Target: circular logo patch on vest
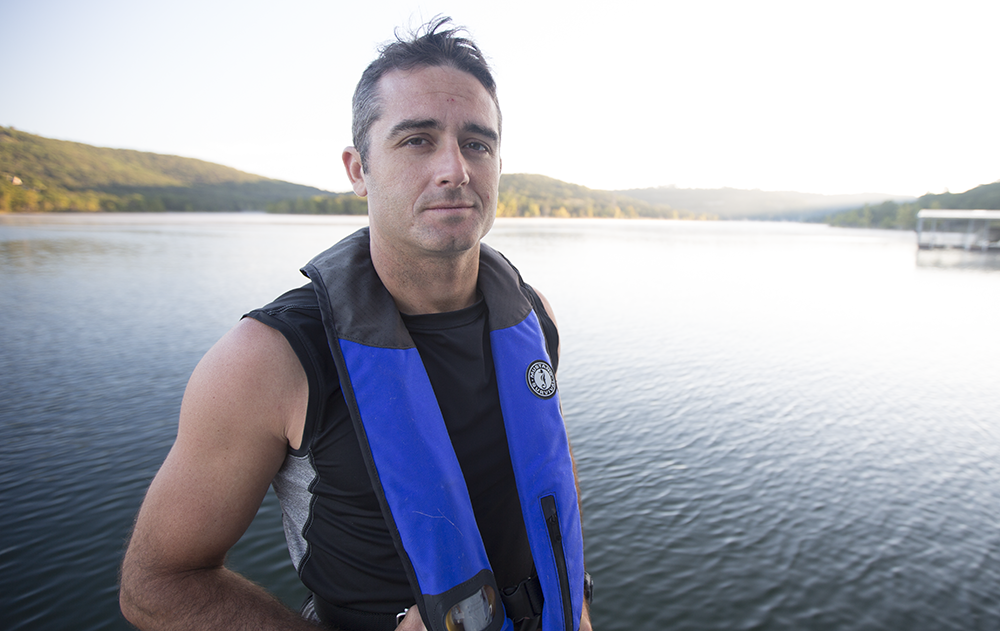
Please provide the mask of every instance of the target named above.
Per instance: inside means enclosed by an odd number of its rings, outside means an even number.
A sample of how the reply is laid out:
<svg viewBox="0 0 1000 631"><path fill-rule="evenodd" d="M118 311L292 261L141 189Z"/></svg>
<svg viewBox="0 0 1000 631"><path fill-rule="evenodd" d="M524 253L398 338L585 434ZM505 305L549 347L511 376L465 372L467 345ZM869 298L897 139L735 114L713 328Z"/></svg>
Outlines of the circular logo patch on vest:
<svg viewBox="0 0 1000 631"><path fill-rule="evenodd" d="M527 368L526 378L527 384L534 394L540 398L545 399L551 398L556 393L556 381L554 372L550 365L543 360L536 360Z"/></svg>

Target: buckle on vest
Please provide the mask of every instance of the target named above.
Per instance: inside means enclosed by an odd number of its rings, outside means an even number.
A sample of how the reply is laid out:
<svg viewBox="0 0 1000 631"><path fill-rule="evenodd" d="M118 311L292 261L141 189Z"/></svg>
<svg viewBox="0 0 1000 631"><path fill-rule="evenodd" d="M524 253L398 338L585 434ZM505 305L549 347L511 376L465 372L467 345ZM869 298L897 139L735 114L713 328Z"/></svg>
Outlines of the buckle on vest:
<svg viewBox="0 0 1000 631"><path fill-rule="evenodd" d="M536 576L532 576L513 587L502 589L501 598L505 609L506 617L515 622L527 618L533 618L541 615L543 608L544 598L540 582Z"/></svg>

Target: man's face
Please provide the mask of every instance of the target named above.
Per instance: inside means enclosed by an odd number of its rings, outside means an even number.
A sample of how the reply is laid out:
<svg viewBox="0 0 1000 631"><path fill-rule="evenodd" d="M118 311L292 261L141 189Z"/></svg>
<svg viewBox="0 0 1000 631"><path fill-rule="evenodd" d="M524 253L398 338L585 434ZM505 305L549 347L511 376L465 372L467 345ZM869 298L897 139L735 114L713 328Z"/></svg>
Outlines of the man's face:
<svg viewBox="0 0 1000 631"><path fill-rule="evenodd" d="M498 126L499 114L487 90L472 75L450 67L439 66L387 73L379 82L381 115L372 126L366 168L362 170L355 151L345 152L345 163L357 194L368 196L369 216L373 242L411 256L436 256L457 254L474 248L491 227L495 217L500 170Z"/></svg>

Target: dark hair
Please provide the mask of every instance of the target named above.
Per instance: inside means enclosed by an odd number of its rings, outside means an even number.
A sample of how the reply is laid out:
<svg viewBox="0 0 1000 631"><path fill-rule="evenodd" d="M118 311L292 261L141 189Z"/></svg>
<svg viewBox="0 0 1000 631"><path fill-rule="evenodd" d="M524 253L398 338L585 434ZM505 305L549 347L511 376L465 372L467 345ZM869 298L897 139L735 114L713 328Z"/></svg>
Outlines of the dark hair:
<svg viewBox="0 0 1000 631"><path fill-rule="evenodd" d="M404 39L397 32L395 41L381 47L379 56L365 70L356 88L352 103L352 126L353 142L360 155L362 166L366 168L369 145L370 128L381 115L381 106L377 84L386 73L396 70L410 70L422 67L448 66L469 73L481 83L493 100L498 113L498 128L500 124L500 111L495 82L488 64L481 50L471 39L459 36L467 30L461 27L438 30L451 22L451 18L438 16Z"/></svg>

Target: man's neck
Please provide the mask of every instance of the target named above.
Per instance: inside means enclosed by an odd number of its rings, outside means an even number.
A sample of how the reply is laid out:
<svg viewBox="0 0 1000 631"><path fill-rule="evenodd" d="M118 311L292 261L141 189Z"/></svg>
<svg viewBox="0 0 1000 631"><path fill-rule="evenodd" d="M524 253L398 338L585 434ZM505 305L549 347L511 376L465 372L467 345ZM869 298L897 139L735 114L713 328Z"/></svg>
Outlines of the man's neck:
<svg viewBox="0 0 1000 631"><path fill-rule="evenodd" d="M475 303L479 264L479 246L467 252L447 256L423 257L416 260L391 253L373 243L371 250L373 264L377 273L394 300L400 312L410 315L455 311L470 306Z"/></svg>

